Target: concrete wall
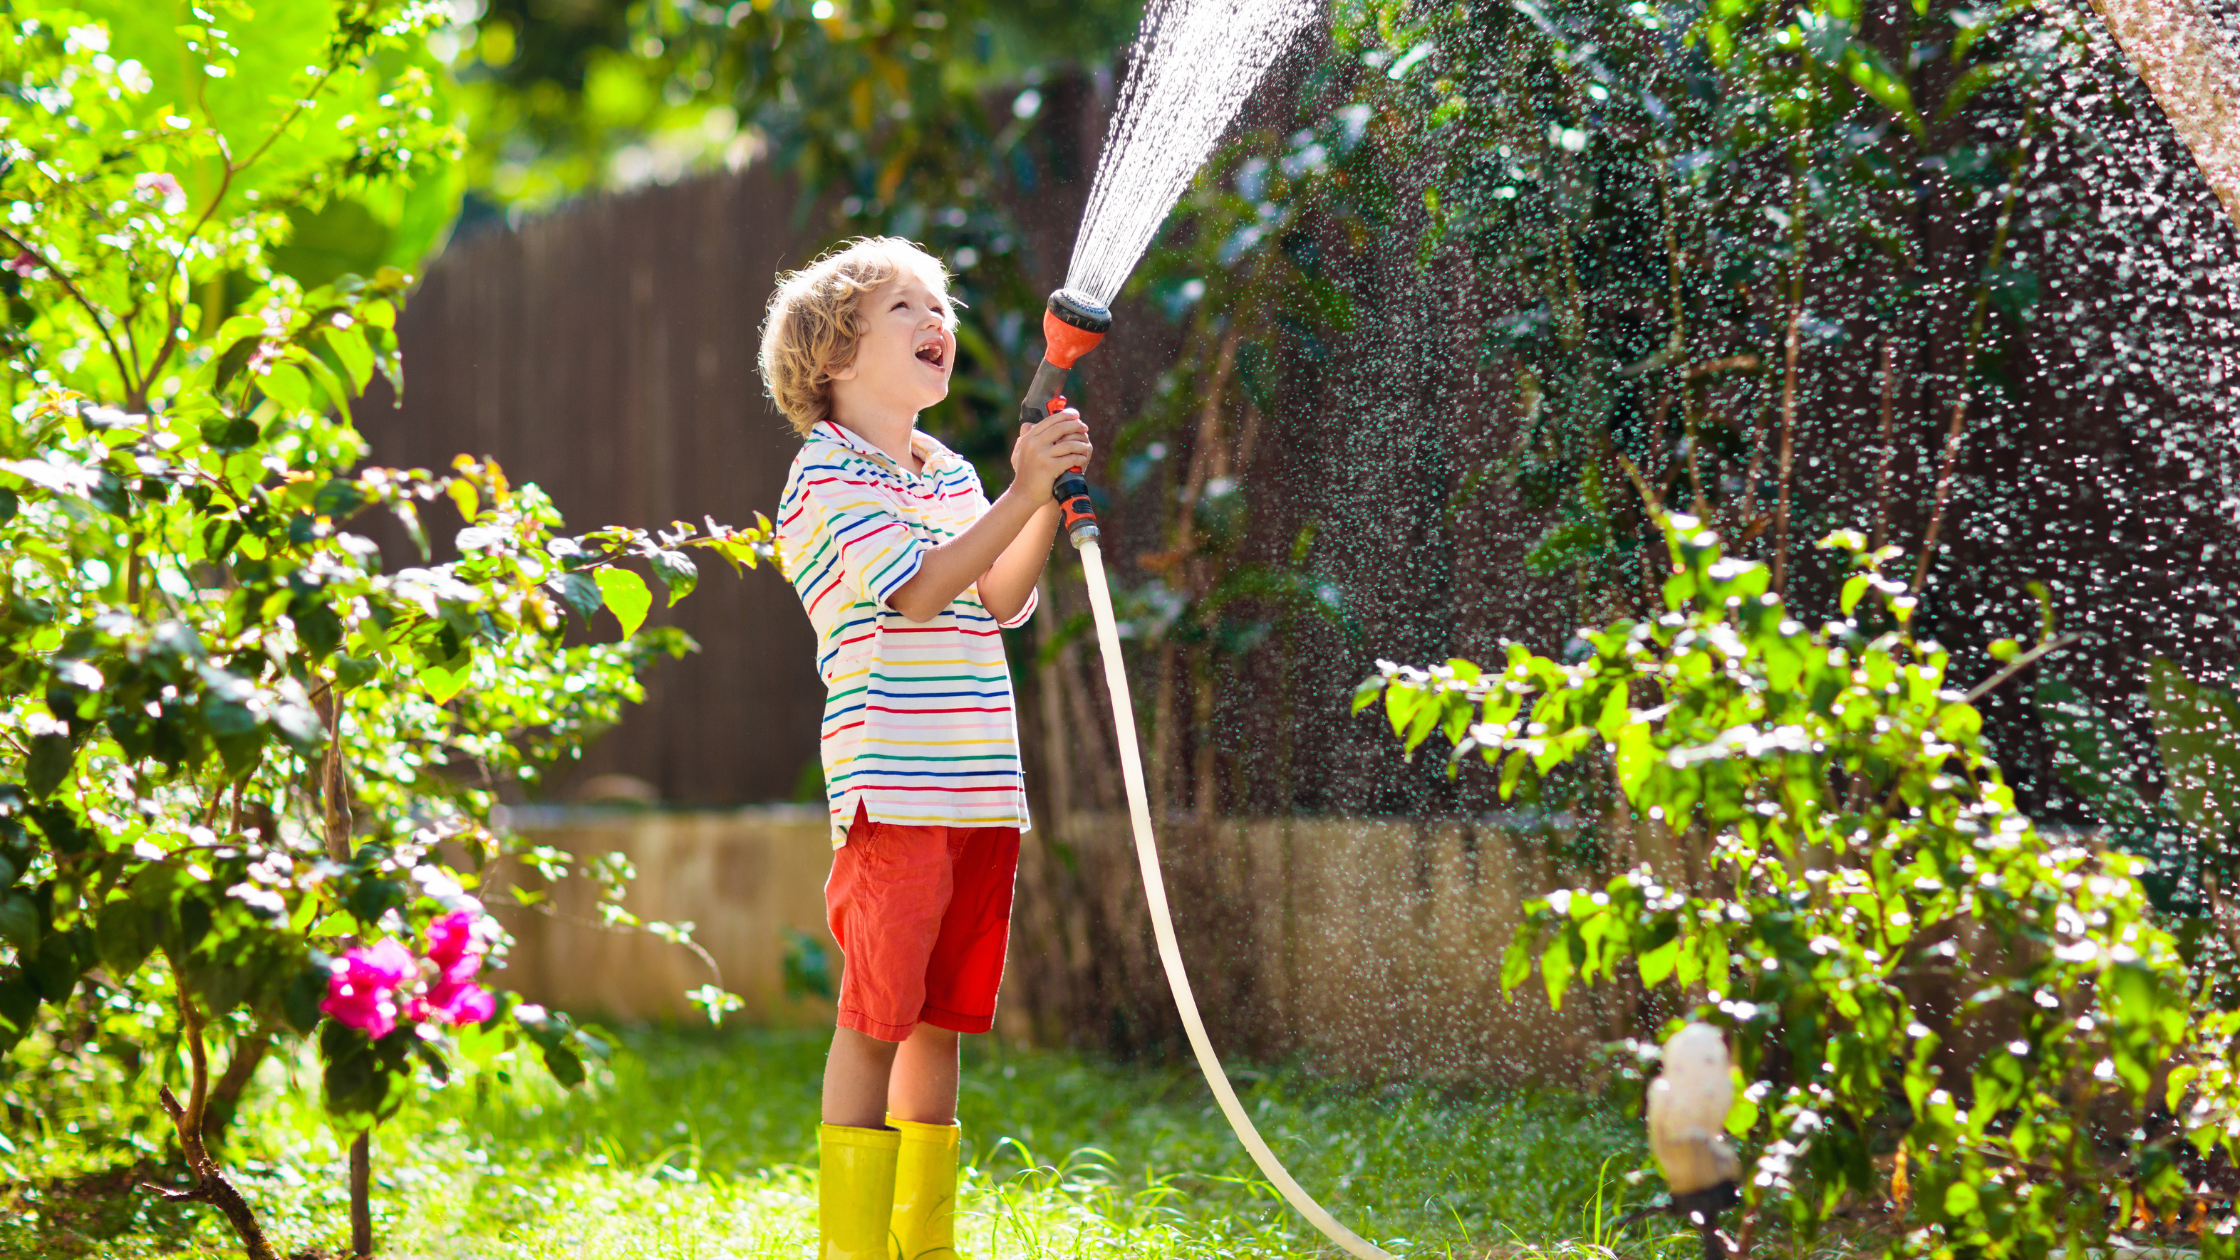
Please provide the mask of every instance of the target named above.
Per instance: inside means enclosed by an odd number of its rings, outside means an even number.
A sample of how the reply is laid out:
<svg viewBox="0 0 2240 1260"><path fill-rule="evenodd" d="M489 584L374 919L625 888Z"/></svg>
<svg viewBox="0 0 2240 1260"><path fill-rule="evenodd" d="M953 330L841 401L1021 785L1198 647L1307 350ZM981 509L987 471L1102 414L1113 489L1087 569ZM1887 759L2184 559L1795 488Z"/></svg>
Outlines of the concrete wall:
<svg viewBox="0 0 2240 1260"><path fill-rule="evenodd" d="M823 919L822 885L831 860L823 811L804 807L762 807L728 812L520 811L515 820L535 842L575 854L580 864L607 852L622 851L638 871L625 906L645 920L693 923L693 938L720 967L722 986L746 1000L745 1020L774 1025L830 1023L829 1005L786 996L781 978L786 927L810 933L839 961ZM511 896L487 896L516 939L501 982L539 1002L574 1012L621 1020L697 1018L684 994L716 979L707 964L688 950L644 932L601 928L598 887L578 875L549 888L531 874L519 882L547 894L545 905L533 909L505 908Z"/></svg>
<svg viewBox="0 0 2240 1260"><path fill-rule="evenodd" d="M1418 824L1407 820L1223 820L1204 825L1177 818L1161 837L1167 887L1200 1003L1222 1053L1246 1061L1297 1057L1314 1069L1367 1078L1404 1075L1507 1081L1575 1079L1590 1048L1630 1028L1630 997L1576 991L1560 1013L1550 1011L1536 979L1510 1002L1499 995L1499 966L1522 901L1571 879L1549 853L1548 834L1501 823ZM627 854L639 872L628 906L647 918L692 921L731 990L748 1000L744 1018L770 1024L826 1024L830 1006L784 995L781 972L786 927L807 931L832 948L823 924L822 883L831 861L822 816L810 810L752 809L725 813L555 814L525 819L536 840L588 858L613 849ZM997 1032L1018 1040L1152 1054L1180 1051L1179 1025L1159 969L1124 819L1080 815L1030 833L1024 848L1011 959ZM627 1019L690 1018L682 993L709 980L707 967L685 950L650 937L595 930L595 890L574 878L551 890L554 914L507 912L518 942L506 981L537 1000L582 1013Z"/></svg>

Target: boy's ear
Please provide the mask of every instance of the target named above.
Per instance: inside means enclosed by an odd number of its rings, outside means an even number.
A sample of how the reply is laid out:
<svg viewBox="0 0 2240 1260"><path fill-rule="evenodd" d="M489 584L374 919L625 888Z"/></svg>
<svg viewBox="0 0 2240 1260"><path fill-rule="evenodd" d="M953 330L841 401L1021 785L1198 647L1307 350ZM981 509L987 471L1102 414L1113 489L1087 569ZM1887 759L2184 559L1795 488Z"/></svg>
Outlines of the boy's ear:
<svg viewBox="0 0 2240 1260"><path fill-rule="evenodd" d="M826 373L827 378L835 381L844 380L853 380L858 374L858 366L852 357L848 363L830 368Z"/></svg>

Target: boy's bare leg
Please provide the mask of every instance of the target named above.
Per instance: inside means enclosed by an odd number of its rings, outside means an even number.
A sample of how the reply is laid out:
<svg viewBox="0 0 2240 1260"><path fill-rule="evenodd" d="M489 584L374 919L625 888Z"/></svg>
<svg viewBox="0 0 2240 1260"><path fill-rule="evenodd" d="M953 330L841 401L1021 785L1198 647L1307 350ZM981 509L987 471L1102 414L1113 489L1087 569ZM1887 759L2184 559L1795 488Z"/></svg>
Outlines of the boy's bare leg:
<svg viewBox="0 0 2240 1260"><path fill-rule="evenodd" d="M826 1124L862 1128L884 1128L890 1076L894 1073L899 1045L845 1027L836 1029L824 1077L822 1103L823 1119Z"/></svg>
<svg viewBox="0 0 2240 1260"><path fill-rule="evenodd" d="M954 1122L959 1086L959 1033L920 1022L894 1055L889 1085L887 1108L897 1119L927 1124L944 1125Z"/></svg>

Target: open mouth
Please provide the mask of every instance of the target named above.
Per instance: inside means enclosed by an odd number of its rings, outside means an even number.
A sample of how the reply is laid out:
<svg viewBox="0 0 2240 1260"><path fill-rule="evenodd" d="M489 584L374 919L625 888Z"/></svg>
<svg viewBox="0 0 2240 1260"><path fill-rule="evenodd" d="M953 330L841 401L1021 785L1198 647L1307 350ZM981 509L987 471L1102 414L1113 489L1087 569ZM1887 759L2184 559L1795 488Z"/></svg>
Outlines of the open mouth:
<svg viewBox="0 0 2240 1260"><path fill-rule="evenodd" d="M941 343L935 342L920 347L916 353L917 358L937 368L945 365L945 348Z"/></svg>

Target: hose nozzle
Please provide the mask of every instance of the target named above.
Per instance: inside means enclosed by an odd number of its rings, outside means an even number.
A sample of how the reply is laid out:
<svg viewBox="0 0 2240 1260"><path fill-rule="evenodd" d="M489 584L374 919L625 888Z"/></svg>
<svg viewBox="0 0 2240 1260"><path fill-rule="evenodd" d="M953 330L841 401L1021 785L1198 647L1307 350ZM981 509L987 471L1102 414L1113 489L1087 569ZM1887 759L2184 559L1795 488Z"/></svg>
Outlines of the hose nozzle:
<svg viewBox="0 0 2240 1260"><path fill-rule="evenodd" d="M1021 423L1029 426L1065 408L1066 400L1062 392L1069 369L1100 342L1113 323L1110 310L1090 296L1077 290L1061 288L1049 296L1043 323L1047 346L1021 407ZM1077 549L1100 534L1086 482L1079 468L1064 473L1054 485L1054 495L1063 508L1065 532Z"/></svg>

